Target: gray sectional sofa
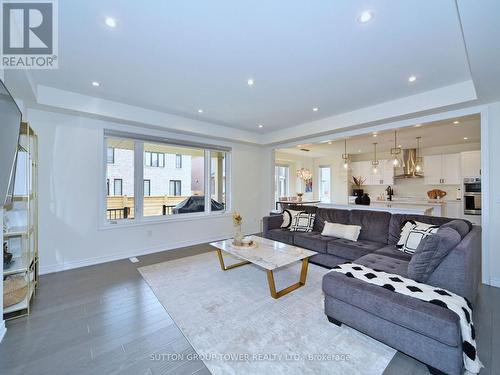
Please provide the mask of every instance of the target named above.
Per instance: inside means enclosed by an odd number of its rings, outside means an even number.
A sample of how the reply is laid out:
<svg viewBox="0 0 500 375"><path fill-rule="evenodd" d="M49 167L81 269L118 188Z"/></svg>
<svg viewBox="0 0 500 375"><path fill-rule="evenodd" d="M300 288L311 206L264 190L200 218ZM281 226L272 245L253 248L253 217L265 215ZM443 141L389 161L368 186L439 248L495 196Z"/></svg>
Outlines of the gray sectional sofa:
<svg viewBox="0 0 500 375"><path fill-rule="evenodd" d="M325 294L325 313L331 322L338 325L346 324L426 364L432 373L461 374L463 368L461 332L458 316L450 310L361 281L336 272L325 274L323 281L323 290ZM393 214L386 212L363 210L346 210L305 207L305 211L317 213L314 228L310 233L292 232L280 228L282 221L282 215L264 216L263 237L313 250L319 253L310 258L311 262L330 268L342 263L351 262L408 278L408 268L411 256L396 248L402 226L407 219L434 225L442 225L453 220L448 218L414 215ZM462 241L441 261L425 283L448 290L467 298L473 305L481 277L481 229L465 220L466 225L461 234ZM325 222L360 225L362 228L357 242L320 235Z"/></svg>

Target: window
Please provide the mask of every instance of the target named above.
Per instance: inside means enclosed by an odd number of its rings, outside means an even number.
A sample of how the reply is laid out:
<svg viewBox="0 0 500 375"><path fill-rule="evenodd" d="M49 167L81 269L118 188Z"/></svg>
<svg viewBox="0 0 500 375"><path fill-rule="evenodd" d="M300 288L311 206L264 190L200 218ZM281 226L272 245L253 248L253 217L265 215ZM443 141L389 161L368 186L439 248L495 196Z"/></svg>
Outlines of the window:
<svg viewBox="0 0 500 375"><path fill-rule="evenodd" d="M172 196L180 196L181 194L181 180L170 180L169 183L169 195Z"/></svg>
<svg viewBox="0 0 500 375"><path fill-rule="evenodd" d="M123 180L121 179L114 179L114 194L115 196L119 196L123 195Z"/></svg>
<svg viewBox="0 0 500 375"><path fill-rule="evenodd" d="M275 165L275 199L277 202L280 198L289 196L289 165Z"/></svg>
<svg viewBox="0 0 500 375"><path fill-rule="evenodd" d="M320 178L319 189L320 187L319 195L321 202L327 203L331 203L331 168L322 166L319 169L319 174Z"/></svg>
<svg viewBox="0 0 500 375"><path fill-rule="evenodd" d="M131 140L114 137L109 137L105 139L108 159L106 161L106 182L107 186L106 207L106 216L107 220L115 221L134 218L134 208L135 202L134 198L135 184L135 170L134 166L135 154L135 142ZM112 152L108 151L112 149L113 163L109 163L109 157Z"/></svg>
<svg viewBox="0 0 500 375"><path fill-rule="evenodd" d="M144 180L144 196L151 196L151 181L149 180Z"/></svg>
<svg viewBox="0 0 500 375"><path fill-rule="evenodd" d="M119 223L121 218L145 223L152 218L167 218L174 219L178 215L206 215L224 212L230 208L230 193L227 186L230 150L217 147L206 147L175 141L168 143L161 139L156 140L150 137L144 140L139 136L132 138L123 137L117 132L105 132L106 147L115 148L115 157L114 164L107 164L105 179L109 179L111 193L107 197L107 220L114 224ZM134 200L134 191L142 191L140 199ZM134 167L142 164L141 168Z"/></svg>
<svg viewBox="0 0 500 375"><path fill-rule="evenodd" d="M225 208L226 202L226 153L222 151L211 151L210 168L211 173L210 186L210 191L212 202L212 206L219 205Z"/></svg>
<svg viewBox="0 0 500 375"><path fill-rule="evenodd" d="M145 166L152 167L164 167L165 165L165 154L156 152L145 152L144 155L144 162Z"/></svg>
<svg viewBox="0 0 500 375"><path fill-rule="evenodd" d="M110 147L108 147L107 150L107 163L110 164L114 164L115 152L114 148Z"/></svg>

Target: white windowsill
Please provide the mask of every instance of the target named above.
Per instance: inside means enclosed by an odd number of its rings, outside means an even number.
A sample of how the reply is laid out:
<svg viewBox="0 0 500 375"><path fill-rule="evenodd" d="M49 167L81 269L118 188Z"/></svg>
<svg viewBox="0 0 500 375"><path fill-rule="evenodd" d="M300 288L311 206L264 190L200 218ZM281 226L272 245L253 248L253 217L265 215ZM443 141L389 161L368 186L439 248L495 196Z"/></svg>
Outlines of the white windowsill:
<svg viewBox="0 0 500 375"><path fill-rule="evenodd" d="M110 223L109 221L101 222L98 230L106 230L140 226L145 226L163 224L167 224L179 222L199 220L208 220L216 218L232 217L232 213L226 211L222 213L204 213L182 214L167 216L147 217L140 220L132 219L123 219L119 221L115 224Z"/></svg>

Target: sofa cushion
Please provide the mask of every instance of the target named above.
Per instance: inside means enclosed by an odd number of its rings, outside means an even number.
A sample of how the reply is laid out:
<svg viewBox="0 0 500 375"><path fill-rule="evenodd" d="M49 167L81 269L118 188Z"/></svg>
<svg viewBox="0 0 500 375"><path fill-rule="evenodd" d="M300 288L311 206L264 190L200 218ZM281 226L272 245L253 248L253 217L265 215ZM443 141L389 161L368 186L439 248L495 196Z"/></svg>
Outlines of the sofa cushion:
<svg viewBox="0 0 500 375"><path fill-rule="evenodd" d="M391 218L391 214L388 212L377 211L359 210L356 209L351 211L350 220L349 224L361 226L361 231L359 237L360 240L367 240L387 244L388 240L389 225Z"/></svg>
<svg viewBox="0 0 500 375"><path fill-rule="evenodd" d="M314 231L318 232L322 232L324 227L324 223L327 221L331 223L349 224L350 216L350 210L332 209L322 208L318 208L316 212L316 218L315 220Z"/></svg>
<svg viewBox="0 0 500 375"><path fill-rule="evenodd" d="M268 231L267 232L267 238L277 241L292 245L294 244L293 240L294 234L288 230L284 229L272 229Z"/></svg>
<svg viewBox="0 0 500 375"><path fill-rule="evenodd" d="M327 249L327 253L351 260L357 259L361 257L385 246L385 244L367 240L352 241L344 239L332 239L328 242Z"/></svg>
<svg viewBox="0 0 500 375"><path fill-rule="evenodd" d="M297 232L294 236L294 244L297 246L308 249L318 252L323 253L327 253L327 246L328 242L334 238L326 236L322 236L321 233L315 232L303 233L305 232Z"/></svg>
<svg viewBox="0 0 500 375"><path fill-rule="evenodd" d="M355 260L353 263L359 264L373 269L403 276L404 277L408 277L408 268L409 260L405 260L399 259L389 256L375 253L372 253Z"/></svg>
<svg viewBox="0 0 500 375"><path fill-rule="evenodd" d="M450 227L442 227L434 235L426 237L422 240L410 261L408 267L408 276L413 279L419 282L426 283L430 276L442 261L449 253L453 249L461 242L461 235L454 229Z"/></svg>
<svg viewBox="0 0 500 375"><path fill-rule="evenodd" d="M400 214L392 214L390 221L389 230L388 243L392 245L397 243L399 241L402 227L407 220L417 221L428 224L441 226L449 222L458 220L444 217L428 216L422 215ZM469 232L472 228L472 225L469 221L465 220L461 220L469 226Z"/></svg>
<svg viewBox="0 0 500 375"><path fill-rule="evenodd" d="M411 258L411 254L409 254L402 252L394 245L388 245L374 252L374 254L377 254L386 256L405 261L409 262Z"/></svg>
<svg viewBox="0 0 500 375"><path fill-rule="evenodd" d="M449 227L454 229L455 230L460 234L462 240L470 231L471 229L470 223L467 222L463 220L452 220L442 225L441 228Z"/></svg>
<svg viewBox="0 0 500 375"><path fill-rule="evenodd" d="M328 298L332 297L370 313L374 315L450 346L455 347L461 345L461 338L459 318L453 311L412 297L393 292L382 287L370 284L337 272L329 272L323 278L323 290Z"/></svg>

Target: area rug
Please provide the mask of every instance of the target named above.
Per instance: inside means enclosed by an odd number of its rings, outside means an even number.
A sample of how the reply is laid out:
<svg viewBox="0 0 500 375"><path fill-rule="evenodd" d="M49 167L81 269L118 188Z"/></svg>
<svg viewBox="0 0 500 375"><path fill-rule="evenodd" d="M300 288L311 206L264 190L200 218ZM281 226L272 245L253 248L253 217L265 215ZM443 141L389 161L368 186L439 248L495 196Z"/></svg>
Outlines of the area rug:
<svg viewBox="0 0 500 375"><path fill-rule="evenodd" d="M270 296L265 270L252 265L247 265L222 272L215 251L198 255L139 268L141 274L209 369L214 374L302 374L307 373L326 374L382 374L395 353L393 349L347 326L338 327L328 322L324 312L324 298L321 286L322 276L329 270L310 264L306 285L277 300ZM300 263L275 271L276 288L280 289L299 281ZM226 256L227 264L236 263L236 259Z"/></svg>

